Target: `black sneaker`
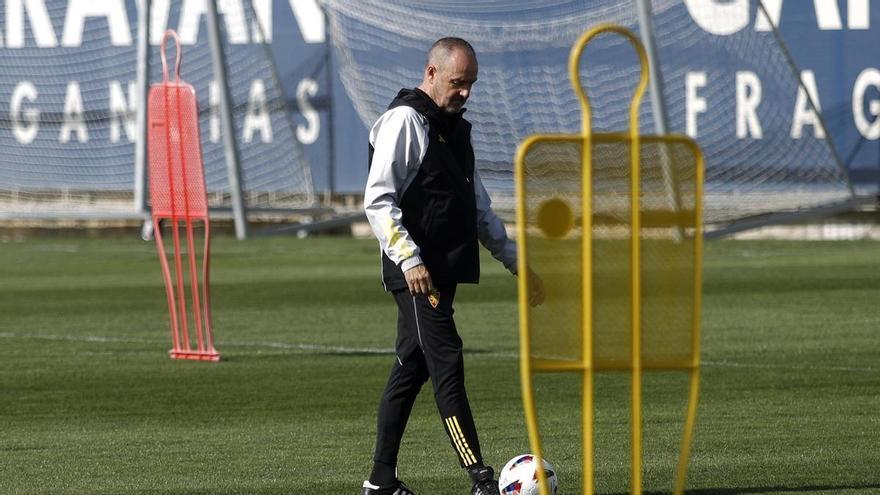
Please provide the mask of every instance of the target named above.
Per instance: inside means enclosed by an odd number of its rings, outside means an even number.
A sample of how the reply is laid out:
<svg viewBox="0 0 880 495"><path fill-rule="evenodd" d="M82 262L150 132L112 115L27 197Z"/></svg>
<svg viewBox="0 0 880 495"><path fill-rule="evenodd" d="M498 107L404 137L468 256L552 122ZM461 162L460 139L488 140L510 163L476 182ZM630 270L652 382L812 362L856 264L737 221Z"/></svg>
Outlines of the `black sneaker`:
<svg viewBox="0 0 880 495"><path fill-rule="evenodd" d="M387 487L381 487L370 483L368 479L363 482L363 490L362 495L416 495L401 481L397 479L396 484Z"/></svg>
<svg viewBox="0 0 880 495"><path fill-rule="evenodd" d="M472 495L500 495L497 480L494 479L494 470L490 467L487 466L472 468L468 471L474 483L472 489Z"/></svg>

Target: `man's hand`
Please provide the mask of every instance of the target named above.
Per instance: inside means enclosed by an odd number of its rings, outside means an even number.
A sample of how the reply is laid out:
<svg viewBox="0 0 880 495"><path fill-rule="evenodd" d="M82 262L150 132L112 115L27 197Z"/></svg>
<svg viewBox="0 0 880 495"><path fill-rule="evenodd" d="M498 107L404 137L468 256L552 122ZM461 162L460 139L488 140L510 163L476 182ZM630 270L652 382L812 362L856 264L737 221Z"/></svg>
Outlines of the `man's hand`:
<svg viewBox="0 0 880 495"><path fill-rule="evenodd" d="M545 299L545 291L542 279L529 267L527 270L527 283L529 290L529 305L534 307L543 303Z"/></svg>
<svg viewBox="0 0 880 495"><path fill-rule="evenodd" d="M422 264L411 268L404 273L404 276L408 286L409 290L412 295L423 294L428 294L435 289L434 288L430 275L424 264Z"/></svg>

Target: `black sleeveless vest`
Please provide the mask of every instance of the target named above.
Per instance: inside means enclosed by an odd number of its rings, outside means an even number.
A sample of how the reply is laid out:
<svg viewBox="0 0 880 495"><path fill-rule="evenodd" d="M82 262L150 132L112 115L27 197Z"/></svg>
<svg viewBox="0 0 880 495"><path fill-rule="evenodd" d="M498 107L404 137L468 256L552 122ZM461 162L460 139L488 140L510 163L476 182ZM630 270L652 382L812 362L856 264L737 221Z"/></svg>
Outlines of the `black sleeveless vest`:
<svg viewBox="0 0 880 495"><path fill-rule="evenodd" d="M420 255L436 286L458 283L477 283L479 279L479 263L476 202L473 182L474 168L474 155L470 137L471 124L461 116L464 110L455 114L446 114L420 89L402 89L388 107L409 106L428 119L429 145L414 181L404 193L398 205L402 212L402 223L420 249ZM383 281L387 290L391 291L408 288L401 269L383 253L382 258ZM372 162L373 150L371 145L369 156Z"/></svg>

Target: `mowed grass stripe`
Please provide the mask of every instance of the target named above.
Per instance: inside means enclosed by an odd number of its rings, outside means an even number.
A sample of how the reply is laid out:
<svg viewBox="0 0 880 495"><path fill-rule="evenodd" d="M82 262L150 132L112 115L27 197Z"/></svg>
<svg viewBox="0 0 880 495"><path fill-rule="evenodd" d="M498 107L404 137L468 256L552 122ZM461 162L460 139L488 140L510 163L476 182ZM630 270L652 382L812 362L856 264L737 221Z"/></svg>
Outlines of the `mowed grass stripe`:
<svg viewBox="0 0 880 495"><path fill-rule="evenodd" d="M369 470L378 398L391 367L396 307L379 285L376 242L367 240L274 238L240 242L220 237L213 245L212 275L215 329L224 360L219 365L170 361L164 290L153 246L133 238L34 240L0 245L0 494L211 494L356 493ZM875 242L808 243L723 241L706 244L702 396L688 486L693 494L880 494L880 442L877 311L880 281ZM465 343L468 386L486 459L498 468L510 457L528 451L518 381L515 281L494 260L484 258L482 285L459 289L456 318ZM400 474L418 493L467 494L469 486L446 436L428 385L415 407L400 459ZM648 492L662 493L670 488L687 387L683 375L662 373L645 378L645 479ZM574 493L579 485L578 380L572 376L542 376L538 381L539 408L549 458L557 465L563 493ZM628 378L612 373L597 378L597 485L600 493L628 493Z"/></svg>

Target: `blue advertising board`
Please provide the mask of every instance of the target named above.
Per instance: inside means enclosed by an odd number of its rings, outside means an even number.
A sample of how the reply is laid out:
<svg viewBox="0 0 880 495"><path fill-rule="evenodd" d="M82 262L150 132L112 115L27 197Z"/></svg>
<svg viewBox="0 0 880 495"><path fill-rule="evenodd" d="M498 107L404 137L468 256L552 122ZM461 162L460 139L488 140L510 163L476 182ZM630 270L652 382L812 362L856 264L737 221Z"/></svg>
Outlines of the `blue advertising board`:
<svg viewBox="0 0 880 495"><path fill-rule="evenodd" d="M763 106L782 105L787 121L783 123L791 139L823 138L824 134L803 96L808 95L819 108L837 152L857 186L873 190L880 176L880 66L874 47L880 45L880 8L866 0L765 0L766 18L755 0L683 0L681 4L661 14L689 18L707 40L717 44L738 36L760 36L770 40L773 35L766 17L777 26L804 84L803 89L791 84L784 95L765 90L764 99L780 98L785 102L768 102ZM334 71L329 71L333 80L329 89L333 107L335 191L358 192L366 176L366 129L356 115ZM714 92L712 86L730 86L720 91L735 100L736 73L754 71L750 60L722 59L716 58L709 62L694 57L693 66L683 68L688 73L708 73L706 93ZM277 28L273 46L279 66L298 64L290 55L307 46L286 2L276 2L276 20L282 25L285 18L289 23L283 28ZM762 138L772 147L772 141L754 132L762 116L761 101L753 101L756 121L750 121L748 111L731 108L723 124L729 140L738 140L760 148ZM329 169L327 144L318 144L320 150L311 155L318 189L328 188L327 174L318 171ZM675 98L687 99L687 83L670 77L665 90ZM760 77L772 77L772 71L790 71L789 66L755 70L757 80L742 79L743 83L761 84ZM673 129L693 134L700 141L700 131L688 128L687 122L671 122ZM708 105L733 105L732 101L709 101ZM297 71L291 71L289 85L295 84ZM738 130L737 111L744 116ZM291 0L290 5L309 2ZM330 129L322 126L322 132L329 133ZM421 67L413 67L416 76ZM773 86L765 82L765 89Z"/></svg>
<svg viewBox="0 0 880 495"><path fill-rule="evenodd" d="M0 104L4 128L0 130L0 187L40 187L40 181L101 184L100 174L111 174L119 184L130 184L132 147L137 28L140 0L5 0L0 11L0 56L6 68L0 78ZM880 176L880 65L874 48L880 45L880 7L866 0L764 0L767 13L780 32L802 78L805 89L792 85L777 94L765 79L762 92L754 92L768 72L790 70L786 67L754 69L749 58L701 60L695 57L692 66L676 61L677 70L668 74L666 95L684 102L681 111L671 116L673 130L693 134L699 142L705 128L711 125L725 139L770 152L774 142L759 131L770 100L788 116L783 124L790 139L818 139L824 133L803 98L807 93L820 108L832 140L853 181L865 188L874 188ZM361 193L367 172L367 129L340 80L338 53L333 49L327 15L317 0L225 0L217 2L223 24L233 46L256 46L265 37L289 114L292 136L279 134L278 127L261 118L260 111L271 97L260 101L262 86L244 83L242 137L245 142L295 139L305 153L316 192ZM657 16L675 15L707 41L717 44L753 33L769 38L773 35L755 0L684 0L663 9ZM205 43L205 0L153 0L152 53L166 27L176 29L185 40L187 70L208 74L193 83L206 102L210 77L210 57L186 44ZM68 153L83 166L71 168L46 168L46 157ZM212 168L222 168L222 159L207 149L209 181ZM89 118L99 114L105 126L93 129ZM725 109L712 125L711 106ZM412 80L417 80L422 67L412 67ZM114 157L104 169L102 152ZM256 17L240 17L247 5ZM229 71L239 77L248 77L232 65ZM154 58L151 80L156 80L158 65ZM659 53L662 68L667 53ZM217 144L216 132L208 139ZM259 147L248 156L259 156Z"/></svg>

